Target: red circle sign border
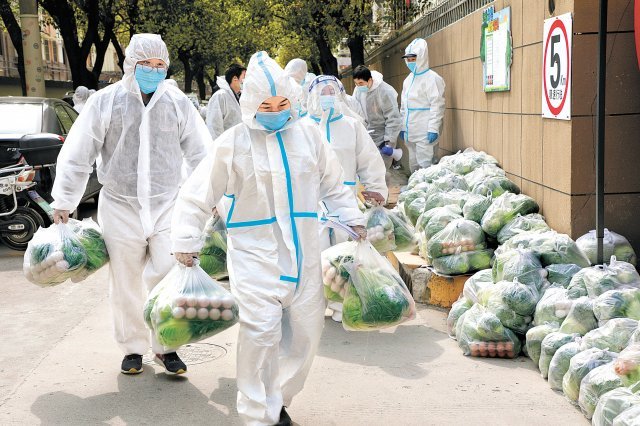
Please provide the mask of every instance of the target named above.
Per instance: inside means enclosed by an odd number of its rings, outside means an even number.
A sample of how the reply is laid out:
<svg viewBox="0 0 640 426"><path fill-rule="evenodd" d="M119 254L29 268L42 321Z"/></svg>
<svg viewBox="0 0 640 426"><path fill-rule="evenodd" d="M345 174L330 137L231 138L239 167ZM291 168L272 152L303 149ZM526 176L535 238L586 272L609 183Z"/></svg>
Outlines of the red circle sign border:
<svg viewBox="0 0 640 426"><path fill-rule="evenodd" d="M565 90L563 98L559 106L554 108L548 96L547 85L547 80L545 72L547 61L547 54L549 43L551 37L548 37L544 52L543 75L545 94L545 99L551 113L556 116L560 114L566 101L568 91ZM565 42L567 54L567 82L566 86L569 87L570 81L571 53L569 47L566 29L561 19L556 18L549 31L548 36L557 28L560 28L565 38Z"/></svg>

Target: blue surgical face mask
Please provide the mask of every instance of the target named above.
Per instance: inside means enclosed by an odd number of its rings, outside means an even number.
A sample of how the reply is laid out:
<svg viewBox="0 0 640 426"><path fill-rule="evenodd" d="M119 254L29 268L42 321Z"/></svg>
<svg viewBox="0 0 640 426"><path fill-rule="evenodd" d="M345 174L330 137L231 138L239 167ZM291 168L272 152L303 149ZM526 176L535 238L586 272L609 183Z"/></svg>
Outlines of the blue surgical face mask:
<svg viewBox="0 0 640 426"><path fill-rule="evenodd" d="M414 73L416 69L416 62L411 62L405 61L406 65L411 72L412 73Z"/></svg>
<svg viewBox="0 0 640 426"><path fill-rule="evenodd" d="M356 90L361 93L365 93L369 91L369 90L368 86L364 85L366 86L356 86Z"/></svg>
<svg viewBox="0 0 640 426"><path fill-rule="evenodd" d="M165 79L167 74L166 70L161 71L159 72L155 69L150 72L145 72L141 66L136 66L135 71L135 77L138 84L142 93L146 94L150 94L156 91L159 83Z"/></svg>
<svg viewBox="0 0 640 426"><path fill-rule="evenodd" d="M330 110L328 109L334 108L335 104L335 96L331 95L320 95L320 105L323 111Z"/></svg>
<svg viewBox="0 0 640 426"><path fill-rule="evenodd" d="M291 112L289 108L278 112L257 112L255 118L256 116L256 121L266 129L270 131L274 131L279 130L285 125L291 116Z"/></svg>

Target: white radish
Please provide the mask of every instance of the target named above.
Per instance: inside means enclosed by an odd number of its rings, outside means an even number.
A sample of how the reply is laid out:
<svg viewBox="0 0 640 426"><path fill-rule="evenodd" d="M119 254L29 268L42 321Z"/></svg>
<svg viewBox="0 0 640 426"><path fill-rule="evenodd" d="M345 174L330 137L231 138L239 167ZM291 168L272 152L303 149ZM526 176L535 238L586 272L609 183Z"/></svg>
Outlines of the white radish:
<svg viewBox="0 0 640 426"><path fill-rule="evenodd" d="M221 318L225 321L229 321L233 319L233 312L229 309L224 309L221 314Z"/></svg>
<svg viewBox="0 0 640 426"><path fill-rule="evenodd" d="M182 307L178 306L178 307L173 308L172 312L172 316L176 319L182 319L185 315L185 309Z"/></svg>
<svg viewBox="0 0 640 426"><path fill-rule="evenodd" d="M201 307L203 308L198 309L197 314L197 318L201 320L203 320L209 317L209 310L205 307Z"/></svg>
<svg viewBox="0 0 640 426"><path fill-rule="evenodd" d="M220 319L221 313L219 309L214 309L216 308L209 310L209 318L212 320L216 321Z"/></svg>
<svg viewBox="0 0 640 426"><path fill-rule="evenodd" d="M185 312L185 315L186 319L193 319L197 316L197 312L196 308L192 307L188 307Z"/></svg>

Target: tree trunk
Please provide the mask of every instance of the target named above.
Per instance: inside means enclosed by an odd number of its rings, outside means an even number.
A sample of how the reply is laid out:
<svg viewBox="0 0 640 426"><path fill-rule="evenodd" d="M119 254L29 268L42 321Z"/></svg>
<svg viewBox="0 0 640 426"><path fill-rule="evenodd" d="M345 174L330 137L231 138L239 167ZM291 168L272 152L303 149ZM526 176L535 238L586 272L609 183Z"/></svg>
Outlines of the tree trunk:
<svg viewBox="0 0 640 426"><path fill-rule="evenodd" d="M183 63L184 71L185 93L190 93L192 90L193 75L190 62L190 57L185 51L179 50L178 55L178 59Z"/></svg>
<svg viewBox="0 0 640 426"><path fill-rule="evenodd" d="M320 66L317 61L313 60L312 59L311 64L312 70L314 74L319 75L321 75L322 74Z"/></svg>
<svg viewBox="0 0 640 426"><path fill-rule="evenodd" d="M322 73L326 75L332 75L337 77L339 76L337 64L337 60L331 51L331 47L323 34L322 36L317 36L315 41L320 53L320 65L322 69Z"/></svg>
<svg viewBox="0 0 640 426"><path fill-rule="evenodd" d="M206 88L204 76L204 69L203 65L199 65L196 70L195 75L196 82L198 87L199 97L203 101L206 97Z"/></svg>
<svg viewBox="0 0 640 426"><path fill-rule="evenodd" d="M139 19L139 14L140 10L139 9L138 0L128 0L127 12L129 20L129 35L131 39L135 33L136 35L136 30Z"/></svg>
<svg viewBox="0 0 640 426"><path fill-rule="evenodd" d="M9 34L13 45L17 53L18 61L17 66L20 78L21 88L23 96L27 96L25 71L24 66L22 39L22 32L8 1L6 0L0 0L0 15Z"/></svg>
<svg viewBox="0 0 640 426"><path fill-rule="evenodd" d="M364 35L356 35L348 38L347 43L351 56L351 66L353 70L359 65L364 65L365 61L364 42Z"/></svg>
<svg viewBox="0 0 640 426"><path fill-rule="evenodd" d="M121 70L124 72L124 65L125 55L121 46L114 32L112 31L110 35L111 37L111 42L113 45L115 49L118 59L118 64Z"/></svg>

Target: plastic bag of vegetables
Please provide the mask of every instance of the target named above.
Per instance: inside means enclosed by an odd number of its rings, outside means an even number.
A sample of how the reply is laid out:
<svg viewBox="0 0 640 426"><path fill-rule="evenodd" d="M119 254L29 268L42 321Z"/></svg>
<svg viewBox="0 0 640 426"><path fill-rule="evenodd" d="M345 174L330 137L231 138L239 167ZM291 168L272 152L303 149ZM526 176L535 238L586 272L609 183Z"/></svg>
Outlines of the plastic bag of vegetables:
<svg viewBox="0 0 640 426"><path fill-rule="evenodd" d="M570 283L572 278L582 269L580 266L573 264L552 264L554 265L549 265L545 268L547 271L547 280L553 284L557 284L561 285L566 288Z"/></svg>
<svg viewBox="0 0 640 426"><path fill-rule="evenodd" d="M615 374L612 362L596 368L588 373L581 382L579 395L578 404L587 419L591 419L598 403L599 398L606 393L612 390L623 386L619 377Z"/></svg>
<svg viewBox="0 0 640 426"><path fill-rule="evenodd" d="M590 348L579 353L572 357L570 363L569 368L563 379L563 392L568 399L573 403L577 403L579 397L581 382L588 373L598 367L609 363L613 361L617 358L617 353L595 348Z"/></svg>
<svg viewBox="0 0 640 426"><path fill-rule="evenodd" d="M558 331L559 327L558 323L547 323L530 328L526 333L526 346L527 354L534 364L538 366L541 353L541 343L548 334Z"/></svg>
<svg viewBox="0 0 640 426"><path fill-rule="evenodd" d="M506 175L505 171L498 166L494 164L484 164L464 176L469 188L473 188L480 183L491 177L505 177Z"/></svg>
<svg viewBox="0 0 640 426"><path fill-rule="evenodd" d="M480 294L486 289L493 286L494 284L492 277L491 269L485 269L477 272L466 280L463 287L463 296L474 303L478 303Z"/></svg>
<svg viewBox="0 0 640 426"><path fill-rule="evenodd" d="M618 387L601 395L597 403L592 419L592 426L623 426L640 425L640 395L637 394L638 389L634 388Z"/></svg>
<svg viewBox="0 0 640 426"><path fill-rule="evenodd" d="M614 368L616 373L621 379L624 386L630 386L640 382L640 344L635 343L628 346L621 352L614 364Z"/></svg>
<svg viewBox="0 0 640 426"><path fill-rule="evenodd" d="M539 210L539 206L532 198L522 194L515 194L507 192L496 198L486 212L481 221L483 230L489 235L496 237L502 228L519 215L525 215L531 213L537 213Z"/></svg>
<svg viewBox="0 0 640 426"><path fill-rule="evenodd" d="M367 223L367 239L381 254L396 249L394 230L394 224L390 217L388 210L382 207L374 207L366 213Z"/></svg>
<svg viewBox="0 0 640 426"><path fill-rule="evenodd" d="M608 349L615 352L620 352L628 346L631 336L638 327L638 321L626 318L616 318L610 320L603 326L595 329L584 335L581 345L582 349L587 349L593 347L603 349Z"/></svg>
<svg viewBox="0 0 640 426"><path fill-rule="evenodd" d="M589 268L583 268L574 275L571 280L567 288L567 295L572 299L576 299L582 297L587 297L588 294L584 280L585 276L589 270Z"/></svg>
<svg viewBox="0 0 640 426"><path fill-rule="evenodd" d="M533 250L535 254L539 257L543 266L555 264L570 264L572 263L585 268L589 266L589 261L571 238L567 235L558 233L554 231L549 231L545 232L531 232L515 235L504 243L498 250L500 252L516 248L527 248Z"/></svg>
<svg viewBox="0 0 640 426"><path fill-rule="evenodd" d="M470 194L467 200L464 205L463 210L463 214L465 219L473 221L477 223L481 223L482 218L493 201L492 197L485 196L476 194Z"/></svg>
<svg viewBox="0 0 640 426"><path fill-rule="evenodd" d="M547 379L551 361L557 350L566 344L574 341L580 336L577 334L567 334L559 332L553 332L544 337L541 346L541 352L538 367L543 378Z"/></svg>
<svg viewBox="0 0 640 426"><path fill-rule="evenodd" d="M519 215L505 225L498 233L497 237L499 244L503 244L513 237L517 235L532 232L545 232L551 230L543 216L537 213L523 215Z"/></svg>
<svg viewBox="0 0 640 426"><path fill-rule="evenodd" d="M539 299L539 293L535 286L523 284L516 280L512 282L508 281L501 281L492 286L487 288L480 293L479 298L480 303L487 307L487 309L498 317L504 326L518 333L524 334L529 327L537 303Z"/></svg>
<svg viewBox="0 0 640 426"><path fill-rule="evenodd" d="M413 188L400 193L398 197L398 206L400 207L402 212L406 215L408 206L417 198L425 198L425 194L424 191Z"/></svg>
<svg viewBox="0 0 640 426"><path fill-rule="evenodd" d="M493 266L493 276L494 282L505 280L510 281L517 279L520 283L534 285L537 289L541 289L546 275L546 271L542 266L539 260L531 250L521 249L515 249L496 255Z"/></svg>
<svg viewBox="0 0 640 426"><path fill-rule="evenodd" d="M459 174L466 174L485 164L498 164L496 159L482 151L478 152L471 148L467 148L465 151L456 153L456 154L444 157L440 160L439 164Z"/></svg>
<svg viewBox="0 0 640 426"><path fill-rule="evenodd" d="M480 304L475 304L459 319L456 328L456 334L459 346L467 356L489 357L514 358L518 356L521 350L521 343L517 336L510 330L504 327L497 317Z"/></svg>
<svg viewBox="0 0 640 426"><path fill-rule="evenodd" d="M603 252L603 259L609 259L614 255L618 260L630 263L635 266L637 265L637 257L635 252L628 240L623 236L614 232L604 229ZM577 239L576 243L587 256L594 266L597 262L597 246L596 231L592 230Z"/></svg>
<svg viewBox="0 0 640 426"><path fill-rule="evenodd" d="M456 219L447 224L443 230L437 233L430 238L427 244L428 256L433 259L445 256L486 249L486 245L483 232L479 224L465 219Z"/></svg>
<svg viewBox="0 0 640 426"><path fill-rule="evenodd" d="M593 308L596 318L602 323L614 318L628 318L640 320L640 289L634 288L632 289L610 290L597 297L593 303Z"/></svg>
<svg viewBox="0 0 640 426"><path fill-rule="evenodd" d="M399 275L387 260L378 253L369 242L359 242L356 247L353 262L344 265L349 274L349 281L346 288L343 304L343 327L347 330L361 331L377 330L396 325L415 317L416 309L414 300Z"/></svg>
<svg viewBox="0 0 640 426"><path fill-rule="evenodd" d="M396 246L396 251L407 252L413 252L417 250L418 240L415 235L415 230L413 226L405 220L405 218L398 212L392 210L387 212L393 226L394 241Z"/></svg>
<svg viewBox="0 0 640 426"><path fill-rule="evenodd" d="M149 296L144 310L153 331L159 343L169 348L174 348L210 337L234 325L238 320L238 306L233 296L203 270L197 262L193 267L186 267L180 264L176 265L170 273L157 285L161 287L158 292L152 292Z"/></svg>
<svg viewBox="0 0 640 426"><path fill-rule="evenodd" d="M415 199L409 204L404 203L404 213L411 223L414 227L417 221L417 220L423 212L425 210L426 200L423 196Z"/></svg>
<svg viewBox="0 0 640 426"><path fill-rule="evenodd" d="M627 262L617 261L615 257L612 257L609 265L598 265L588 269L583 276L583 280L589 297L594 298L599 296L609 290L629 288L640 288L640 276L633 265Z"/></svg>
<svg viewBox="0 0 640 426"><path fill-rule="evenodd" d="M227 264L227 232L225 224L221 217L216 214L214 217L210 218L205 227L203 234L204 244L199 256L200 262L200 267L214 279L222 279L228 277Z"/></svg>
<svg viewBox="0 0 640 426"><path fill-rule="evenodd" d="M578 338L560 347L553 356L549 365L548 375L548 379L551 389L558 391L562 391L563 378L569 368L571 358L580 352L580 339Z"/></svg>
<svg viewBox="0 0 640 426"><path fill-rule="evenodd" d="M432 265L435 271L440 274L452 276L466 274L481 270L490 268L493 255L493 250L489 249L480 250L445 256L432 260Z"/></svg>
<svg viewBox="0 0 640 426"><path fill-rule="evenodd" d="M323 277L324 295L327 300L342 303L346 290L346 285L349 279L349 273L344 265L352 262L353 260L357 243L349 241L331 247L322 252L321 257L321 261Z"/></svg>
<svg viewBox="0 0 640 426"><path fill-rule="evenodd" d="M102 236L102 232L97 223L90 218L86 218L81 221L70 219L68 223L75 235L76 235L86 254L87 260L86 264L73 275L71 277L71 282L79 282L85 279L108 263L109 257L105 242Z"/></svg>
<svg viewBox="0 0 640 426"><path fill-rule="evenodd" d="M518 194L520 193L520 188L506 177L497 176L495 177L490 177L474 186L472 189L472 193L496 198L507 192Z"/></svg>
<svg viewBox="0 0 640 426"><path fill-rule="evenodd" d="M408 188L411 189L420 183L430 183L437 179L454 173L447 168L440 164L437 164L430 167L418 170L411 175L408 181Z"/></svg>
<svg viewBox="0 0 640 426"><path fill-rule="evenodd" d="M25 276L30 282L42 286L52 286L63 282L80 272L87 263L87 253L79 238L72 230L71 226L66 224L53 224L47 228L39 228L29 243L24 256L23 271Z"/></svg>
<svg viewBox="0 0 640 426"><path fill-rule="evenodd" d="M434 235L441 231L450 223L455 220L464 218L459 213L459 207L455 206L446 206L433 209L427 212L424 212L422 216L425 220L429 219L424 228L424 234L427 240L431 239Z"/></svg>
<svg viewBox="0 0 640 426"><path fill-rule="evenodd" d="M452 191L433 194L428 197L424 206L424 210L427 211L437 207L443 207L449 205L456 205L462 209L470 193L460 190L452 190Z"/></svg>
<svg viewBox="0 0 640 426"><path fill-rule="evenodd" d="M536 325L555 322L561 324L567 316L573 304L573 300L569 299L567 295L567 290L560 286L555 285L546 289L536 307L533 322Z"/></svg>
<svg viewBox="0 0 640 426"><path fill-rule="evenodd" d="M435 193L442 192L447 192L453 190L469 191L469 188L464 177L458 174L453 173L433 180L427 193L428 196Z"/></svg>
<svg viewBox="0 0 640 426"><path fill-rule="evenodd" d="M576 333L582 335L582 336L595 329L599 326L593 312L593 305L592 300L587 297L582 297L577 299L574 299L570 309L560 328L561 332L569 334Z"/></svg>
<svg viewBox="0 0 640 426"><path fill-rule="evenodd" d="M453 303L447 317L447 326L448 334L451 338L456 339L456 335L455 332L457 323L461 316L472 307L474 303L470 300L461 295L457 301Z"/></svg>

